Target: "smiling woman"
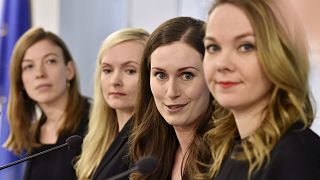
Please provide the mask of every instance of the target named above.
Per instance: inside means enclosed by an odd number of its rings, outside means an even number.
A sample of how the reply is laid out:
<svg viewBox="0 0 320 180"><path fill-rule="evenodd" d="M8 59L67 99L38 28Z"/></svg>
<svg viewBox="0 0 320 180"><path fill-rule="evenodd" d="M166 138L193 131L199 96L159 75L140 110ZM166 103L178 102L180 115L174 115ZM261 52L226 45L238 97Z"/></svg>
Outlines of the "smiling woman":
<svg viewBox="0 0 320 180"><path fill-rule="evenodd" d="M74 62L70 53L67 47L61 39L53 33L45 31L41 28L34 28L27 31L16 43L11 61L10 70L10 93L8 107L8 116L10 124L10 135L6 142L5 146L9 149L18 154L26 150L30 154L37 153L64 143L68 137L75 134L83 136L88 122L88 112L90 104L79 92L77 75ZM32 160L28 162L25 172L25 180L31 179L33 180L42 179L76 179L75 173L72 164L73 158L80 154L80 149L68 151L68 149L63 149ZM40 115L38 116L37 110L40 110Z"/></svg>
<svg viewBox="0 0 320 180"><path fill-rule="evenodd" d="M137 105L137 111L134 117L133 133L130 139L130 155L134 162L147 155L154 156L158 161L158 165L156 169L152 174L145 176L135 172L129 179L180 179L207 179L201 173L206 172L207 168L198 161L209 163L210 158L208 149L203 140L203 135L210 127L209 122L212 114L212 97L206 85L203 72L202 61L204 53L204 47L202 41L204 34L204 28L205 22L187 17L178 17L169 20L160 25L151 35L146 47L142 59Z"/></svg>

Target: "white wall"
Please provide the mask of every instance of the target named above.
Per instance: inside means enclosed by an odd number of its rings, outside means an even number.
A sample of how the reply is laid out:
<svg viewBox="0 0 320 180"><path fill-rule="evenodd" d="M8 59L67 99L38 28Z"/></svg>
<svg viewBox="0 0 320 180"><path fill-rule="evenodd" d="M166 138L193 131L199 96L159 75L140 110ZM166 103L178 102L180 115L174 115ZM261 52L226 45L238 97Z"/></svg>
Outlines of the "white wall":
<svg viewBox="0 0 320 180"><path fill-rule="evenodd" d="M208 7L212 0L122 0L35 0L31 0L33 12L33 26L42 26L46 29L58 34L65 40L71 51L76 62L81 82L80 81L82 93L88 96L92 96L93 92L93 77L97 53L101 43L110 33L121 28L128 27L138 27L143 28L151 32L161 23L175 16L190 16L201 19L206 19L207 11Z"/></svg>
<svg viewBox="0 0 320 180"><path fill-rule="evenodd" d="M45 28L45 29L53 32L59 34L60 22L59 20L60 16L60 0L31 0L31 6L32 14L31 12L32 18L32 25L35 26L41 26Z"/></svg>

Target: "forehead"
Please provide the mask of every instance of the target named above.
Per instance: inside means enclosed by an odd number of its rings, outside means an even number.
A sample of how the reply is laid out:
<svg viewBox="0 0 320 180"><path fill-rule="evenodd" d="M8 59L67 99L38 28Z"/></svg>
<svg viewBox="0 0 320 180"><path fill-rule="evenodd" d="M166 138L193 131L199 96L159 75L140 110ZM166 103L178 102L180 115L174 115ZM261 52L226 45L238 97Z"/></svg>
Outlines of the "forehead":
<svg viewBox="0 0 320 180"><path fill-rule="evenodd" d="M151 55L151 67L173 68L181 68L189 66L196 67L202 66L202 55L196 50L189 45L185 43L181 42L176 42L171 44L158 47L159 48L155 49Z"/></svg>
<svg viewBox="0 0 320 180"><path fill-rule="evenodd" d="M45 39L37 42L30 46L26 51L24 55L24 59L28 59L39 58L44 56L50 53L51 53L55 54L59 56L61 55L62 57L62 49L58 46L49 40Z"/></svg>
<svg viewBox="0 0 320 180"><path fill-rule="evenodd" d="M216 9L213 10L209 17L206 32L206 36L220 37L235 36L246 33L251 32L253 33L253 29L249 20L244 12L239 8L231 4L226 3L226 4L219 5Z"/></svg>
<svg viewBox="0 0 320 180"><path fill-rule="evenodd" d="M128 61L133 61L139 63L140 63L142 54L145 46L143 42L136 40L129 40L131 41L126 41L118 44L106 50L102 58L102 63L115 64L122 64L127 62Z"/></svg>

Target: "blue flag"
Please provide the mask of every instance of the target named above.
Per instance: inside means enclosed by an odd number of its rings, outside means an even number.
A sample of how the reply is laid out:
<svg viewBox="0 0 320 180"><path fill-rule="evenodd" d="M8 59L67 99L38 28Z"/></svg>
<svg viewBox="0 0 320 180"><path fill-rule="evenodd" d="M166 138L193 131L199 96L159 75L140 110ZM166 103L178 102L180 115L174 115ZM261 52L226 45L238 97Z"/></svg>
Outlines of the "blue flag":
<svg viewBox="0 0 320 180"><path fill-rule="evenodd" d="M3 7L0 11L1 15L0 28L0 109L1 114L0 117L0 144L3 145L8 136L9 132L9 128L8 121L6 115L8 99L9 89L9 70L10 60L14 46L16 42L23 33L30 28L31 24L31 19L30 11L29 0L3 0ZM22 179L23 165L17 165L0 171L0 180L17 180ZM0 149L0 166L2 166L13 161L17 160L18 157L14 156L12 153L1 146Z"/></svg>

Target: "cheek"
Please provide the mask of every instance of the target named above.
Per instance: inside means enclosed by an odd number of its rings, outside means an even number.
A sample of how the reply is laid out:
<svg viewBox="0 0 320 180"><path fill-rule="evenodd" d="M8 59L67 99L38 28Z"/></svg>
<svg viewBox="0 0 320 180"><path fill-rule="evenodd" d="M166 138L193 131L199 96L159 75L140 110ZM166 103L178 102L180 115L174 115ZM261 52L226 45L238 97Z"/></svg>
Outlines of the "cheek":
<svg viewBox="0 0 320 180"><path fill-rule="evenodd" d="M204 80L205 79L201 79L201 81L198 81L194 83L194 84L189 87L191 88L184 88L188 90L185 91L189 98L201 103L204 101L208 101L210 96L210 93L208 88ZM193 88L196 87L198 88Z"/></svg>
<svg viewBox="0 0 320 180"><path fill-rule="evenodd" d="M204 60L203 65L204 75L206 83L209 85L212 83L213 83L214 66L213 62L207 61L209 60Z"/></svg>
<svg viewBox="0 0 320 180"><path fill-rule="evenodd" d="M101 86L101 90L102 90L104 97L108 92L108 90L110 86L109 82L110 82L108 79L102 76L101 77L100 82Z"/></svg>
<svg viewBox="0 0 320 180"><path fill-rule="evenodd" d="M164 89L163 88L157 80L153 78L151 78L150 81L150 85L151 91L154 97L155 101L163 96Z"/></svg>
<svg viewBox="0 0 320 180"><path fill-rule="evenodd" d="M22 84L25 90L28 90L31 85L32 81L31 82L30 78L31 80L30 75L24 73L23 72L21 76Z"/></svg>

